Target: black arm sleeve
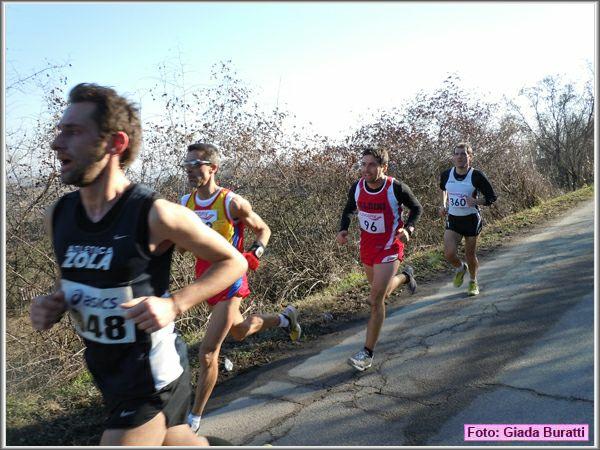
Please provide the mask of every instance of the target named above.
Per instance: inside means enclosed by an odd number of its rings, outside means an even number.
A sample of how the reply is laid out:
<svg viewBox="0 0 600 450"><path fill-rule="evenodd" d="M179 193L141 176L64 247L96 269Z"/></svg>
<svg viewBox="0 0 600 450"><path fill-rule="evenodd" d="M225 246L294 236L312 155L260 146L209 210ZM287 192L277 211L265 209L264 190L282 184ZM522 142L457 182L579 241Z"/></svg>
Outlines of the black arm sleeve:
<svg viewBox="0 0 600 450"><path fill-rule="evenodd" d="M405 224L405 227L414 226L421 216L423 210L422 206L409 187L404 183L394 179L394 194L399 203L410 209L409 215Z"/></svg>
<svg viewBox="0 0 600 450"><path fill-rule="evenodd" d="M440 185L439 185L441 190L444 191L446 190L446 185L449 178L450 171L453 170L450 168L441 173L440 178Z"/></svg>
<svg viewBox="0 0 600 450"><path fill-rule="evenodd" d="M497 200L497 196L494 191L488 179L483 172L474 169L472 177L472 182L474 186L477 190L482 193L486 201L485 205L488 206L495 202Z"/></svg>
<svg viewBox="0 0 600 450"><path fill-rule="evenodd" d="M357 209L355 198L355 192L358 182L358 181L353 184L348 193L348 197L347 202L342 213L340 224L340 231L347 231L350 225L352 213L353 215Z"/></svg>

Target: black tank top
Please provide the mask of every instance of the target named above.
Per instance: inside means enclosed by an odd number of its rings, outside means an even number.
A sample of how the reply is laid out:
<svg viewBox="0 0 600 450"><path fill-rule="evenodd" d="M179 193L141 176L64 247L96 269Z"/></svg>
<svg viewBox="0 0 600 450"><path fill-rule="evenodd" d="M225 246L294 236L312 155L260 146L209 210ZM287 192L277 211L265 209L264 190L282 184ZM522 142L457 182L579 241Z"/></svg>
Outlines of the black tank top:
<svg viewBox="0 0 600 450"><path fill-rule="evenodd" d="M144 296L163 296L168 290L173 246L162 255L154 256L148 251L148 215L157 194L143 185L132 184L99 222L93 223L87 216L78 191L67 194L56 203L52 219L54 251L62 274L61 285L75 329L85 342L88 367L104 396L110 398L121 398L152 393L177 378L183 370L175 343L176 337L173 323L150 335L138 329L132 321L124 318L124 310L119 305L129 299Z"/></svg>
<svg viewBox="0 0 600 450"><path fill-rule="evenodd" d="M153 256L148 251L148 214L157 195L146 186L135 184L125 191L118 201L100 221L95 223L89 220L80 199L79 190L61 197L54 210L53 221L53 240L55 252L63 277L76 282L80 281L101 288L131 285L135 296L148 295L162 296L168 289L172 248L161 256Z"/></svg>

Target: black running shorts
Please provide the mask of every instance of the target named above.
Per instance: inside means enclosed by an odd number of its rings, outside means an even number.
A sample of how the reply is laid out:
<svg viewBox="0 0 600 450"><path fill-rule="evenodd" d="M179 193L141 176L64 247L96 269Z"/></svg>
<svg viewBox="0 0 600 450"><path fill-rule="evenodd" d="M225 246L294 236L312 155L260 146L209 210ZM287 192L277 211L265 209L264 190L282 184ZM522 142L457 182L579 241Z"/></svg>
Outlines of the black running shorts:
<svg viewBox="0 0 600 450"><path fill-rule="evenodd" d="M474 236L478 236L482 230L483 222L481 215L477 213L464 216L456 216L448 214L446 221L446 229L453 231L463 236L473 237Z"/></svg>
<svg viewBox="0 0 600 450"><path fill-rule="evenodd" d="M190 370L186 363L185 369L181 376L154 394L145 397L131 398L107 404L108 416L106 423L106 429L125 429L137 427L149 421L162 411L166 417L167 428L187 423L187 417L191 409L193 397L191 383Z"/></svg>

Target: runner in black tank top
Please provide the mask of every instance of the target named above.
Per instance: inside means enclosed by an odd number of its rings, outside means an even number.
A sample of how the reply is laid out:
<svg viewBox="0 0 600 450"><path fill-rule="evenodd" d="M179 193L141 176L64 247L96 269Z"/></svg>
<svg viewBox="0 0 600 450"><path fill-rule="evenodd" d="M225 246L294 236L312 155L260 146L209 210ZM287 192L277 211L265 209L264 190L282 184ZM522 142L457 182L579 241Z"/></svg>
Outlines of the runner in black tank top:
<svg viewBox="0 0 600 450"><path fill-rule="evenodd" d="M159 198L145 186L131 184L122 170L132 161L139 147L141 130L137 109L111 89L95 85L81 84L69 93L69 105L58 126L59 133L51 145L61 163L61 178L63 182L80 188L57 201L46 215L46 222L53 242L60 271L60 280L54 293L33 299L30 313L33 327L38 330L50 329L68 309L76 330L86 343L86 363L108 407L107 427L99 445L173 445L188 446L209 444L206 439L193 434L185 420L192 400L186 348L174 329L174 321L177 315L226 288L242 275L247 267L246 260L217 233L209 229L188 209ZM212 269L192 284L172 294L167 293L173 244L187 248L195 255L213 262Z"/></svg>
<svg viewBox="0 0 600 450"><path fill-rule="evenodd" d="M132 322L128 328L124 318L125 310L119 307L117 297L118 291L112 291L112 296L97 295L109 288L131 291L131 298L146 296L162 296L167 294L171 259L173 247L157 257L148 252L148 215L156 195L143 185L131 185L102 219L96 223L90 221L86 214L78 191L66 195L56 205L53 216L53 241L56 257L62 273L61 283L73 322L86 344L86 359L89 369L107 401L111 402L152 394L178 378L184 370L187 357L182 344L176 345L177 337L172 326L150 335L136 328Z"/></svg>

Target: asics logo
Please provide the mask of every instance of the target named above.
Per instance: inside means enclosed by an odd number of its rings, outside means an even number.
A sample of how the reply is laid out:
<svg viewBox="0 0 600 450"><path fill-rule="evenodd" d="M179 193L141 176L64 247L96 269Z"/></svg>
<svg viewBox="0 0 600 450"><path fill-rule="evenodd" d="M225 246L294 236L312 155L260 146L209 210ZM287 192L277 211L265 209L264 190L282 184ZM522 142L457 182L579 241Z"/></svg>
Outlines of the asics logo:
<svg viewBox="0 0 600 450"><path fill-rule="evenodd" d="M83 291L81 289L78 289L74 290L72 295L71 298L71 305L77 305L82 299L84 295Z"/></svg>

